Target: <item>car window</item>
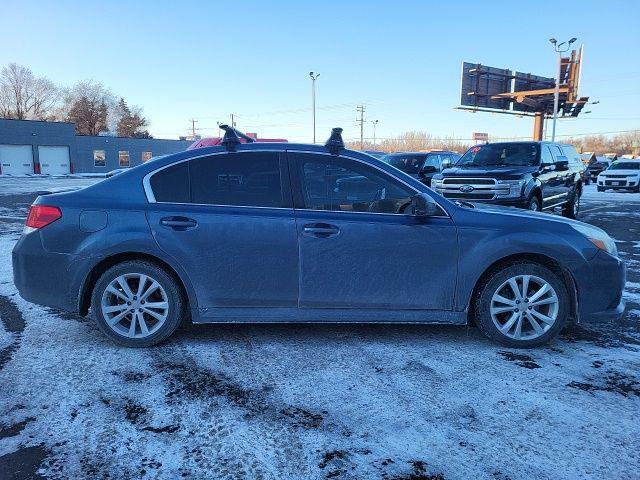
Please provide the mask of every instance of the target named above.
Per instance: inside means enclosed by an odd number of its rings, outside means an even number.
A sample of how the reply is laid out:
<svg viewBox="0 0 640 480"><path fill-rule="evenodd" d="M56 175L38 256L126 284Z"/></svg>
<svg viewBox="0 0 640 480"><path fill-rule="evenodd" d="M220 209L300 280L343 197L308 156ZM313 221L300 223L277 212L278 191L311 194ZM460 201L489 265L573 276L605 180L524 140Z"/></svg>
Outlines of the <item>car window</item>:
<svg viewBox="0 0 640 480"><path fill-rule="evenodd" d="M470 148L460 159L455 165L461 168L495 166L501 167L524 166L533 166L539 164L539 147L537 143L529 142L517 142L513 143L502 143L478 145Z"/></svg>
<svg viewBox="0 0 640 480"><path fill-rule="evenodd" d="M279 161L279 156L277 152L240 152L193 159L189 162L191 190L191 199L193 203L200 204L267 207L284 207Z"/></svg>
<svg viewBox="0 0 640 480"><path fill-rule="evenodd" d="M550 165L554 163L554 160L552 156L548 146L542 144L541 149L541 161L542 165Z"/></svg>
<svg viewBox="0 0 640 480"><path fill-rule="evenodd" d="M383 161L408 174L418 174L422 167L423 167L426 155L424 154L410 154L400 153L398 154L390 154L383 157Z"/></svg>
<svg viewBox="0 0 640 480"><path fill-rule="evenodd" d="M554 157L556 158L560 156L564 156L564 154L560 147L557 145L550 145L550 148L552 152Z"/></svg>
<svg viewBox="0 0 640 480"><path fill-rule="evenodd" d="M151 176L150 181L150 185L157 202L186 203L190 202L188 162L182 162L163 169Z"/></svg>
<svg viewBox="0 0 640 480"><path fill-rule="evenodd" d="M428 166L432 166L436 168L438 170L440 170L441 166L441 162L442 160L441 155L437 154L429 154L426 158L424 165L424 167Z"/></svg>
<svg viewBox="0 0 640 480"><path fill-rule="evenodd" d="M316 156L300 163L301 176L305 208L315 210L403 214L405 209L409 204L413 193L409 188L396 183L392 180L374 172L370 169L355 162L340 162L318 160Z"/></svg>
<svg viewBox="0 0 640 480"><path fill-rule="evenodd" d="M583 168L583 163L579 155L574 147L570 145L562 145L562 149L569 162L572 167L577 168Z"/></svg>
<svg viewBox="0 0 640 480"><path fill-rule="evenodd" d="M608 170L640 170L640 162L625 162L617 161L612 163Z"/></svg>

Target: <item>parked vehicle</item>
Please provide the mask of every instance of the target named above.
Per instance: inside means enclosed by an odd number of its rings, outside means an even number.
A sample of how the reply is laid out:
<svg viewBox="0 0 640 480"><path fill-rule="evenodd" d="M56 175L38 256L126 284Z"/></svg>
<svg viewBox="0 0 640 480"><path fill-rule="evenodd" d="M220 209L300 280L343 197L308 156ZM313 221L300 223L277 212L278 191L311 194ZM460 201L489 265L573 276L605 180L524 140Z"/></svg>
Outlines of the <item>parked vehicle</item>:
<svg viewBox="0 0 640 480"><path fill-rule="evenodd" d="M454 164L459 160L460 155L454 152L434 150L427 152L400 152L386 155L381 159L385 162L421 181L426 185L430 185L433 175Z"/></svg>
<svg viewBox="0 0 640 480"><path fill-rule="evenodd" d="M587 168L590 177L592 181L596 181L599 174L601 173L609 167L612 162L605 157L596 157L596 161L589 164Z"/></svg>
<svg viewBox="0 0 640 480"><path fill-rule="evenodd" d="M517 348L539 345L555 337L569 319L598 320L619 318L624 310L625 267L610 236L596 227L563 218L495 206L450 202L411 176L371 156L344 148L340 129L335 129L325 146L278 143L240 143L236 130L222 125L226 132L222 146L190 150L158 158L76 192L39 196L30 208L24 233L13 250L14 281L22 297L31 302L87 315L90 310L102 332L119 344L136 347L152 345L169 337L181 322L398 322L464 324L474 320L488 337ZM528 146L533 158L541 145ZM365 179L357 182L343 180L355 177Z"/></svg>
<svg viewBox="0 0 640 480"><path fill-rule="evenodd" d="M597 191L602 192L608 189L619 190L623 189L630 190L635 193L640 193L640 160L619 160L614 162L604 171L597 176Z"/></svg>
<svg viewBox="0 0 640 480"><path fill-rule="evenodd" d="M386 155L387 155L387 153L382 151L368 150L364 150L364 153L366 153L378 159L380 159Z"/></svg>
<svg viewBox="0 0 640 480"><path fill-rule="evenodd" d="M447 199L496 204L517 207L535 211L551 210L560 207L564 216L575 219L579 212L583 181L584 167L573 147L549 142L502 142L475 146L469 149L454 166L433 177L431 187Z"/></svg>

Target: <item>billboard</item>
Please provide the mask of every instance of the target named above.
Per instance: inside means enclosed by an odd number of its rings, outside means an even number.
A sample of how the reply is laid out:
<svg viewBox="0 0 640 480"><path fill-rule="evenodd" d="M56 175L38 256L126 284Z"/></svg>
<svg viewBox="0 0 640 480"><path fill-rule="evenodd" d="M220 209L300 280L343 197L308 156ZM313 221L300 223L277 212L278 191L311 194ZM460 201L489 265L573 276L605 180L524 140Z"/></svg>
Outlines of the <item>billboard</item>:
<svg viewBox="0 0 640 480"><path fill-rule="evenodd" d="M462 69L461 105L475 107L482 107L503 110L509 109L509 99L503 98L496 99L491 97L499 94L511 91L512 75L511 70L485 66L480 64L463 62Z"/></svg>

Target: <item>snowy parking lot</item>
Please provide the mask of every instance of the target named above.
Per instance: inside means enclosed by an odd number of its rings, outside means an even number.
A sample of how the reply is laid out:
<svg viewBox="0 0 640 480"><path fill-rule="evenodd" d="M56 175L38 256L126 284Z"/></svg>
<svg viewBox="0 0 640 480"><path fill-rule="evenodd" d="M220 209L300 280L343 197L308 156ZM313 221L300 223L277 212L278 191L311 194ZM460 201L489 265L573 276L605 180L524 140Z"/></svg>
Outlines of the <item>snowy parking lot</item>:
<svg viewBox="0 0 640 480"><path fill-rule="evenodd" d="M12 281L11 250L20 235L27 210L37 191L85 186L99 179L0 178L0 478L142 478L435 479L513 479L638 478L640 459L640 193L597 193L593 184L585 188L580 219L605 229L615 240L628 268L627 313L621 322L573 326L551 345L533 350L512 350L487 341L476 328L409 325L223 325L185 326L165 344L147 349L127 349L116 346L100 333L92 320L30 304L19 298Z"/></svg>

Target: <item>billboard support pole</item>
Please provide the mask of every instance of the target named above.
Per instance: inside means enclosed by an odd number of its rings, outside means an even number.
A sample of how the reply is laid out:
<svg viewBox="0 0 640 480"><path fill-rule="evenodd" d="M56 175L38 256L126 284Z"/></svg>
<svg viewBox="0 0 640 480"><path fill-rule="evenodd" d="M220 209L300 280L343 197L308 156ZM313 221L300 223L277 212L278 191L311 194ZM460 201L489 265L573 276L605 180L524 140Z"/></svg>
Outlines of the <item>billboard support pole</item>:
<svg viewBox="0 0 640 480"><path fill-rule="evenodd" d="M544 112L536 112L534 119L534 124L533 141L543 141L544 121Z"/></svg>

